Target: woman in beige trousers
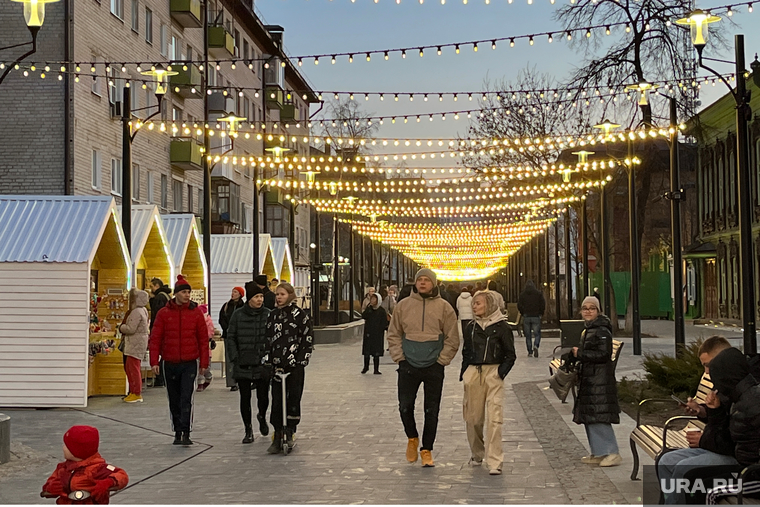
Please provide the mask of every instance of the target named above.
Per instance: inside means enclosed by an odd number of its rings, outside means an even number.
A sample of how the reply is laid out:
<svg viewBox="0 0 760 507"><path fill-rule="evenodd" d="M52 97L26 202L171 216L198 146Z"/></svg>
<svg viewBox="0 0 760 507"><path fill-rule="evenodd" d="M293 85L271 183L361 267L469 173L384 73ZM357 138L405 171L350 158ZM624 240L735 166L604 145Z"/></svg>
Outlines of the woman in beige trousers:
<svg viewBox="0 0 760 507"><path fill-rule="evenodd" d="M503 455L502 444L503 402L504 395L503 381L515 363L516 355L512 330L498 305L497 299L492 291L481 291L472 299L472 307L474 318L464 329L463 362L459 381L464 381L464 398L463 409L471 455L470 464L474 466L480 466L484 459L491 475L501 475Z"/></svg>

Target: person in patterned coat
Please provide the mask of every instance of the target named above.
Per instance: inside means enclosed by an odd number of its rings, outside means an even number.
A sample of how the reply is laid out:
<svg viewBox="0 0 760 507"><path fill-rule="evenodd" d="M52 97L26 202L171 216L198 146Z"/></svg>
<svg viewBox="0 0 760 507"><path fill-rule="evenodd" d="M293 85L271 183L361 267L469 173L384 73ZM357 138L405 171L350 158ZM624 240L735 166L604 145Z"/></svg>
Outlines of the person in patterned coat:
<svg viewBox="0 0 760 507"><path fill-rule="evenodd" d="M293 435L300 420L300 407L304 384L304 371L309 362L313 349L313 333L311 321L307 312L298 307L295 302L296 296L294 288L291 284L283 282L277 286L275 293L277 307L270 313L267 323L268 352L265 362L271 365L275 373L282 371L290 374L286 379L286 403L287 421L286 436L289 446L293 448ZM274 455L282 451L280 445L283 430L282 383L281 378L275 375L272 381L272 404L270 421L275 430L275 434L272 445L268 448L267 452Z"/></svg>

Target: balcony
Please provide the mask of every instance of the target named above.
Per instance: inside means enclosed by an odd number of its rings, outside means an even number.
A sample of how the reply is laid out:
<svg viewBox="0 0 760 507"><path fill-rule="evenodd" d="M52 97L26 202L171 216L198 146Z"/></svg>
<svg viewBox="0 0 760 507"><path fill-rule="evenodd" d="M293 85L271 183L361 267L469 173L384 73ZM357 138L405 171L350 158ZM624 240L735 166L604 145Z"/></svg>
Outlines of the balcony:
<svg viewBox="0 0 760 507"><path fill-rule="evenodd" d="M235 43L234 38L230 32L228 32L224 26L215 25L215 26L208 26L208 37L209 53L212 58L223 59L232 58L234 55Z"/></svg>
<svg viewBox="0 0 760 507"><path fill-rule="evenodd" d="M179 73L170 77L170 82L171 88L175 95L178 95L184 98L203 98L200 91L201 85L201 74L197 66L191 64L187 65L187 70L183 70L184 63L180 62L172 62L172 70ZM195 88L195 93L192 92Z"/></svg>
<svg viewBox="0 0 760 507"><path fill-rule="evenodd" d="M271 204L278 204L282 205L284 201L285 192L279 188L274 188L265 192L266 203Z"/></svg>
<svg viewBox="0 0 760 507"><path fill-rule="evenodd" d="M202 143L192 138L173 138L170 144L170 162L172 166L185 170L202 170Z"/></svg>
<svg viewBox="0 0 760 507"><path fill-rule="evenodd" d="M300 115L300 109L294 104L284 104L282 108L280 113L280 117L281 121L295 121L297 122L301 120Z"/></svg>
<svg viewBox="0 0 760 507"><path fill-rule="evenodd" d="M208 96L209 114L227 116L235 113L235 100L231 94L224 95L224 93L220 91L214 91Z"/></svg>
<svg viewBox="0 0 760 507"><path fill-rule="evenodd" d="M266 97L266 104L269 109L282 109L284 105L284 94L282 89L278 86L267 85L265 89Z"/></svg>
<svg viewBox="0 0 760 507"><path fill-rule="evenodd" d="M201 4L200 0L170 0L170 5L171 17L184 28L198 28L202 26L201 19Z"/></svg>

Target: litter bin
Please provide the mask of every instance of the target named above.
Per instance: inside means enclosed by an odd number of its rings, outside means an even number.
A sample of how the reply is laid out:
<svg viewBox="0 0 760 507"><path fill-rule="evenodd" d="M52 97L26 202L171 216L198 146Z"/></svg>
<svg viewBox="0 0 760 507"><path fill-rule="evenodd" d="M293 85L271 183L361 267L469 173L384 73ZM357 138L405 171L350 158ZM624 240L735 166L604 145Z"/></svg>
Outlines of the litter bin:
<svg viewBox="0 0 760 507"><path fill-rule="evenodd" d="M561 338L561 348L570 348L580 346L581 335L585 327L585 320L560 320Z"/></svg>

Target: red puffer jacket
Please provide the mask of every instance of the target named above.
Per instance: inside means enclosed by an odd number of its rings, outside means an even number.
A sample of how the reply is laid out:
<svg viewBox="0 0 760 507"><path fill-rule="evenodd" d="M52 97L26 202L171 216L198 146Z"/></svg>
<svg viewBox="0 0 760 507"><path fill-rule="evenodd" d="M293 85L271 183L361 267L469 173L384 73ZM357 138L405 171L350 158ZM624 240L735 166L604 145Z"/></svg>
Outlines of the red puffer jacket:
<svg viewBox="0 0 760 507"><path fill-rule="evenodd" d="M102 505L109 504L110 491L117 491L123 489L128 484L128 476L123 469L107 464L100 454L97 453L87 459L77 462L68 460L59 464L43 486L41 497L57 497L56 504L61 505ZM76 491L88 492L82 495L88 497L81 500L70 499L68 495ZM107 484L108 489L103 488L103 492L97 492L96 484L101 481L109 481L113 484Z"/></svg>
<svg viewBox="0 0 760 507"><path fill-rule="evenodd" d="M172 363L186 362L200 359L201 370L209 367L209 342L208 331L204 315L193 301L181 306L176 303L176 299L172 299L167 305L158 312L151 333L149 345L151 366L159 365L159 357L165 361Z"/></svg>

